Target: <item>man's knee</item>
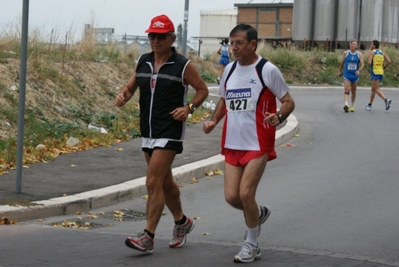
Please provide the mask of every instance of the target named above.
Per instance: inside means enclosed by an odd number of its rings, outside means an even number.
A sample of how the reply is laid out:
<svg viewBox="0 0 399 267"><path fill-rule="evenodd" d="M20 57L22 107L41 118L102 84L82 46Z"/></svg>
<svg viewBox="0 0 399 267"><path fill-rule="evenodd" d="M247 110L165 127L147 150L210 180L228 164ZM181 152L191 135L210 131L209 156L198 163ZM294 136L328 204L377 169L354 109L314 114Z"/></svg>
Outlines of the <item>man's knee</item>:
<svg viewBox="0 0 399 267"><path fill-rule="evenodd" d="M226 202L232 206L233 207L239 209L242 207L241 201L238 195L237 194L233 194L225 193L225 198Z"/></svg>

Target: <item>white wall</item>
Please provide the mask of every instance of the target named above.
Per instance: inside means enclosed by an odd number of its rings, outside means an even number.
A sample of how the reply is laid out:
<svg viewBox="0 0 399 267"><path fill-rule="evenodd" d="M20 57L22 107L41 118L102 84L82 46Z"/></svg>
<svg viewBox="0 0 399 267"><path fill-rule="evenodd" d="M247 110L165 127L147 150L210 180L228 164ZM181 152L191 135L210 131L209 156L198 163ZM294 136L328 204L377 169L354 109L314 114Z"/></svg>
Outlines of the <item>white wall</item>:
<svg viewBox="0 0 399 267"><path fill-rule="evenodd" d="M202 42L200 49L200 57L204 58L203 57L208 54L215 52L219 49L221 40L229 37L230 32L237 24L237 9L228 9L226 10L201 10L200 27L200 38Z"/></svg>

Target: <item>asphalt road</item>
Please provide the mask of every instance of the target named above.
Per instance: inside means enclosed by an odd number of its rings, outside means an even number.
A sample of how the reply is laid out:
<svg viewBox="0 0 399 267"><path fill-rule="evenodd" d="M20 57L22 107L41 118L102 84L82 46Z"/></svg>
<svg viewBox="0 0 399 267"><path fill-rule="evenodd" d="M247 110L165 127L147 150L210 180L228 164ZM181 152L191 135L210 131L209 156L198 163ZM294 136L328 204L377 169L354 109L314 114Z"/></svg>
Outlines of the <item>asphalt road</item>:
<svg viewBox="0 0 399 267"><path fill-rule="evenodd" d="M272 214L267 224L267 234L261 236L261 243L277 248L281 247L301 249L308 251L327 251L362 258L366 257L394 261L399 261L399 193L399 163L398 158L399 144L397 136L399 132L399 88L382 88L387 97L393 99L390 111L385 111L384 102L376 95L372 111L365 111L362 106L369 101L370 88L358 88L355 112L344 113L343 108L343 88L320 88L306 89L302 87L293 87L290 92L296 102L295 115L299 123L299 136L290 140L290 145L277 148L278 159L268 164L257 193L258 202L271 206ZM212 197L207 197L210 201L205 205L214 207ZM225 228L234 229L233 223ZM226 209L220 209L216 214Z"/></svg>
<svg viewBox="0 0 399 267"><path fill-rule="evenodd" d="M343 89L307 89L293 88L291 93L296 102L295 115L299 122L299 136L292 138L287 144L277 148L278 160L269 162L257 193L258 203L267 205L272 211L270 218L264 226L259 241L262 251L262 259L250 265L253 266L399 266L398 245L399 197L396 191L399 187L397 153L399 144L396 137L398 132L399 90L385 90L386 95L393 99L392 108L385 112L382 101L376 97L372 111L361 110L362 103L368 100L369 90L359 90L355 113L343 113ZM189 235L186 247L178 250L169 249L166 244L171 234L172 217L167 210L157 229L154 256L144 257L136 251L127 249L123 243L125 237L141 230L145 224L143 220L116 222L102 215L101 211L109 214L116 210L133 210L144 213L146 201L140 198L91 211L99 217L89 220L85 214L79 216L88 221L102 225L89 230L78 230L49 227L50 223L77 220L77 215L47 218L42 222L30 221L14 226L0 227L0 266L193 266L231 266L233 256L239 249L245 227L242 214L225 204L223 193L223 176L216 176L211 179L200 178L199 183L189 184L181 188L183 208L188 216L197 217L195 230Z"/></svg>
<svg viewBox="0 0 399 267"><path fill-rule="evenodd" d="M399 89L384 90L386 96L393 99L390 111L385 111L383 100L376 96L372 111L364 111L361 104L368 103L370 89L358 91L355 113L343 113L343 89L315 90L305 90L296 88L291 91L296 103L295 115L299 122L299 137L290 140L295 147L285 147L278 150L279 159L269 164L258 191L259 202L269 204L273 211L268 226L268 234L264 241L275 247L292 247L310 250L332 251L346 254L368 256L382 259L399 260L399 193L398 139L399 127Z"/></svg>

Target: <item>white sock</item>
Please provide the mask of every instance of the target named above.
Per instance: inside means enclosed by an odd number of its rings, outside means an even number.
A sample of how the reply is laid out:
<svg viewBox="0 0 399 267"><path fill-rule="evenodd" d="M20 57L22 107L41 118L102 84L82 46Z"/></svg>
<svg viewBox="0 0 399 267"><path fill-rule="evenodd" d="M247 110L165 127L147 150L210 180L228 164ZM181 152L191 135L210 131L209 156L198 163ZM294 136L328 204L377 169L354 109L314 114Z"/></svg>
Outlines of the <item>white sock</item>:
<svg viewBox="0 0 399 267"><path fill-rule="evenodd" d="M256 228L248 228L247 231L247 235L246 242L248 242L255 246L257 246L258 227L254 227Z"/></svg>

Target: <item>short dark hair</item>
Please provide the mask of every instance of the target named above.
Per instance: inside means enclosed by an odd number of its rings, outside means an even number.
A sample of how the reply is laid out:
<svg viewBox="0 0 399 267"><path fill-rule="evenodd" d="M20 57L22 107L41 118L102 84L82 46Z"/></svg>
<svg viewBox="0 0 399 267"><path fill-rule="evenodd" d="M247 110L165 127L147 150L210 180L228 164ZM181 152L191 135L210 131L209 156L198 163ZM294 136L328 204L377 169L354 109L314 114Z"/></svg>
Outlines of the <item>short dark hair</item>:
<svg viewBox="0 0 399 267"><path fill-rule="evenodd" d="M228 44L229 43L229 39L227 38L226 37L223 41L224 44Z"/></svg>
<svg viewBox="0 0 399 267"><path fill-rule="evenodd" d="M258 41L258 34L256 29L250 25L246 24L238 24L238 25L234 27L231 31L229 36L231 37L237 33L240 32L245 32L247 41L250 42L253 40ZM257 48L257 45L256 46Z"/></svg>
<svg viewBox="0 0 399 267"><path fill-rule="evenodd" d="M379 41L375 40L372 41L372 42L376 49L377 48L378 50L379 46Z"/></svg>

